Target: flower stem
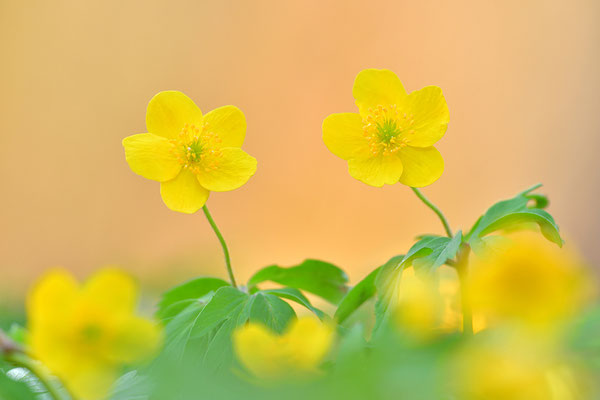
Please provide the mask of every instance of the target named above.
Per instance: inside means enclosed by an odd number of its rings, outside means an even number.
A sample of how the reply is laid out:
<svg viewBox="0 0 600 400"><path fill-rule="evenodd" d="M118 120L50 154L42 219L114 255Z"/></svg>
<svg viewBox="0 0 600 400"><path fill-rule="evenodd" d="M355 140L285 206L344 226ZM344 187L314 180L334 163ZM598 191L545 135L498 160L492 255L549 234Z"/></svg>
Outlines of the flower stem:
<svg viewBox="0 0 600 400"><path fill-rule="evenodd" d="M448 237L453 237L451 229L446 218L439 208L436 206L424 196L418 188L411 187L413 191L417 196L417 197L437 215L441 221Z"/></svg>
<svg viewBox="0 0 600 400"><path fill-rule="evenodd" d="M473 335L473 322L472 311L470 301L468 294L467 280L468 270L468 261L470 250L470 246L464 242L460 247L455 264L455 268L457 272L460 283L461 298L461 302L463 318L463 333L466 335Z"/></svg>
<svg viewBox="0 0 600 400"><path fill-rule="evenodd" d="M229 278L233 287L237 287L231 264L229 252L227 245L222 235L214 221L206 205L203 206L203 211L208 221L216 235L222 247L225 259L225 261Z"/></svg>
<svg viewBox="0 0 600 400"><path fill-rule="evenodd" d="M31 374L35 376L38 380L46 389L51 398L55 400L66 400L70 399L56 385L55 380L41 363L35 361L26 354L21 347L9 339L7 337L1 330L0 332L0 355L4 360L17 367L27 369Z"/></svg>

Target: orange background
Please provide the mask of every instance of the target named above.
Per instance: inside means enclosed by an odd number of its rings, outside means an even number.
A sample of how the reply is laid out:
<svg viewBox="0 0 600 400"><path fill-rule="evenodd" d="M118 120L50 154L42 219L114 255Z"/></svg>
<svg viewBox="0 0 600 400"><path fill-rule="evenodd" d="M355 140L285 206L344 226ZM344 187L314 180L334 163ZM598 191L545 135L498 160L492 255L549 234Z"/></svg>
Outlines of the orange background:
<svg viewBox="0 0 600 400"><path fill-rule="evenodd" d="M409 91L433 84L442 87L451 111L450 128L438 146L447 164L441 180L423 191L445 211L453 227L467 229L492 202L511 196L539 181L552 200L551 209L566 237L576 243L590 261L598 263L599 208L600 88L600 3L594 0L428 1L167 1L14 1L0 0L0 183L0 262L2 287L17 294L48 266L63 265L82 276L106 263L123 265L150 286L163 287L195 274L210 273L224 276L219 245L201 213L191 216L171 212L161 202L158 184L132 174L125 161L120 139L144 131L145 104L158 91L177 88L190 96L205 112L227 103L239 106L249 121L245 149L259 160L258 172L245 187L230 193L213 193L208 203L231 248L234 266L243 281L257 268L273 263L292 265L307 257L329 260L347 269L353 282L390 257L408 250L416 233L442 233L440 222L403 185L374 189L350 178L345 162L330 154L321 141L321 122L327 114L355 110L351 90L355 74L368 66L395 70Z"/></svg>

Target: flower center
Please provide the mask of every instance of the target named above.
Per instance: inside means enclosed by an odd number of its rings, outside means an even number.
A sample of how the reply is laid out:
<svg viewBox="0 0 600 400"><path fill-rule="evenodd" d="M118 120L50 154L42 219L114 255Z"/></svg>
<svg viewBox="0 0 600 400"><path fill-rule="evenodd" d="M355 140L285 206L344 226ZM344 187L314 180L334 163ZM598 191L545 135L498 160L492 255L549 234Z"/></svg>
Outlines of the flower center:
<svg viewBox="0 0 600 400"><path fill-rule="evenodd" d="M384 106L379 105L368 109L368 114L363 120L363 134L367 140L372 154L375 155L388 155L393 154L409 144L410 140L407 136L415 131L410 127L414 124L413 116L405 113L401 114L398 109L397 105Z"/></svg>
<svg viewBox="0 0 600 400"><path fill-rule="evenodd" d="M98 341L103 335L103 331L101 327L95 324L89 324L84 326L81 330L81 335L86 343L94 343Z"/></svg>
<svg viewBox="0 0 600 400"><path fill-rule="evenodd" d="M201 126L186 123L180 132L177 138L171 140L175 145L175 149L177 156L183 167L194 173L198 173L204 171L209 171L217 169L221 155L220 145L221 141L217 134L211 131L206 123Z"/></svg>

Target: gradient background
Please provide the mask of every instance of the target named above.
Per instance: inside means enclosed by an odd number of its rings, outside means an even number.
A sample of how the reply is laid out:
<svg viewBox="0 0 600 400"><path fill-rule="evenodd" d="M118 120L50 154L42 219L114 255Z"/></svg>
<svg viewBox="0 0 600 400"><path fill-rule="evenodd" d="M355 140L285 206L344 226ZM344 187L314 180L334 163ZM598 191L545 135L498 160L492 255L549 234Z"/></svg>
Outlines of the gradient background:
<svg viewBox="0 0 600 400"><path fill-rule="evenodd" d="M151 288L161 288L193 275L210 273L225 276L220 247L202 214L190 216L169 211L161 202L158 184L132 174L125 161L120 140L130 134L145 132L145 107L150 98L160 90L177 89L192 97L204 112L231 103L246 112L248 130L244 149L259 160L258 172L247 185L233 192L212 194L208 205L230 245L234 266L242 281L258 268L273 263L292 265L307 257L329 260L348 270L354 282L390 257L408 250L416 233L443 233L438 219L403 185L374 189L349 177L345 162L330 154L321 140L321 121L332 112L356 111L351 94L353 79L361 69L372 67L395 70L410 92L430 84L442 87L452 115L448 132L437 146L447 162L443 178L423 191L445 211L453 227L467 229L490 204L542 181L552 201L550 209L566 238L577 244L589 261L600 265L599 230L600 66L600 4L597 0L425 1L160 1L0 0L0 285L5 295L18 294L49 266L62 265L83 276L105 263L123 265Z"/></svg>

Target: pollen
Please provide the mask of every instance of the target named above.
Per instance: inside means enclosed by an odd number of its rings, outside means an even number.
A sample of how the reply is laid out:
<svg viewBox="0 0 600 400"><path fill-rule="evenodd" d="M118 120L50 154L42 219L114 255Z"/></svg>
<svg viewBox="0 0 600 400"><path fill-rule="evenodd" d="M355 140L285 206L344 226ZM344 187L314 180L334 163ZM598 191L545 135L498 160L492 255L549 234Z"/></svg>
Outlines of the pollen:
<svg viewBox="0 0 600 400"><path fill-rule="evenodd" d="M200 125L190 124L186 123L176 138L170 141L175 145L174 150L178 159L183 167L196 174L216 170L219 165L219 161L222 155L221 148L221 140L217 133L212 131L207 123Z"/></svg>
<svg viewBox="0 0 600 400"><path fill-rule="evenodd" d="M410 135L414 134L414 129L410 129L414 122L414 117L410 114L399 112L397 105L393 105L387 106L379 105L368 109L368 114L363 120L363 134L367 140L369 145L370 151L373 155L387 155L394 154L410 143Z"/></svg>

